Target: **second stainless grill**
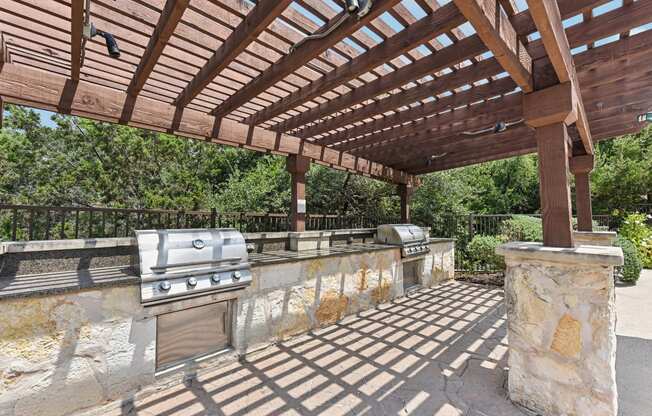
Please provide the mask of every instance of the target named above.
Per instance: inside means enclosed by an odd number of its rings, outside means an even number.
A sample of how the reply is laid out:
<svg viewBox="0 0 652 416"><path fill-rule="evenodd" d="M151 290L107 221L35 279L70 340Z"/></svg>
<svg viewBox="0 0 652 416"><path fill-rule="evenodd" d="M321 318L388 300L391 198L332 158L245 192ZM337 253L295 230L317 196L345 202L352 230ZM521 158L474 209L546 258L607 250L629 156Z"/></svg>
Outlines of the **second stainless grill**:
<svg viewBox="0 0 652 416"><path fill-rule="evenodd" d="M407 257L421 255L430 251L428 245L429 241L427 235L422 228L412 224L386 224L377 227L375 241L378 243L396 245L401 247L401 253L402 257Z"/></svg>
<svg viewBox="0 0 652 416"><path fill-rule="evenodd" d="M159 303L174 299L191 297L212 292L240 289L250 285L252 278L245 241L241 233L233 229L189 229L185 230L140 230L135 232L138 243L141 284L141 302L146 303Z"/></svg>

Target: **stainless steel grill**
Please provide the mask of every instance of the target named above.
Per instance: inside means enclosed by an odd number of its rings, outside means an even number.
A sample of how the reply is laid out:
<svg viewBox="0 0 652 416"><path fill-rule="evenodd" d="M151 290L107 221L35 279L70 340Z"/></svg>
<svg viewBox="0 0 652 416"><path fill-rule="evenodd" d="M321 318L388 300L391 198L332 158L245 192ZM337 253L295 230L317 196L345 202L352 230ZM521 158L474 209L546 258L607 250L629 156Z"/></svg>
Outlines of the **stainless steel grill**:
<svg viewBox="0 0 652 416"><path fill-rule="evenodd" d="M401 253L402 257L409 257L422 255L430 251L428 244L428 237L422 228L411 224L386 224L377 227L375 241L378 243L401 246Z"/></svg>
<svg viewBox="0 0 652 416"><path fill-rule="evenodd" d="M136 237L138 242L141 283L141 303L160 303L175 299L192 297L213 292L241 289L251 284L252 278L245 241L241 233L233 229L188 229L184 230L137 230Z"/></svg>

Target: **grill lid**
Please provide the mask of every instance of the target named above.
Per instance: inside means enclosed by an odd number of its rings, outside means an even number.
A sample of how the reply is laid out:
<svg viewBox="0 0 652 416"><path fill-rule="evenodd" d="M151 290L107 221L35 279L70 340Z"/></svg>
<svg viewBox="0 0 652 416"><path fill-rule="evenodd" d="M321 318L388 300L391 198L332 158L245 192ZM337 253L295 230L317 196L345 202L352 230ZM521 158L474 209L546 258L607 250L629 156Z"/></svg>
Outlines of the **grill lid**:
<svg viewBox="0 0 652 416"><path fill-rule="evenodd" d="M412 224L386 224L378 226L375 239L377 243L397 245L404 246L414 244L422 244L427 241L426 235L422 228Z"/></svg>
<svg viewBox="0 0 652 416"><path fill-rule="evenodd" d="M184 230L140 230L136 231L139 253L140 274L143 279L150 277L163 278L167 275L201 271L209 272L214 268L231 264L247 263L248 257L244 237L236 229L186 229Z"/></svg>

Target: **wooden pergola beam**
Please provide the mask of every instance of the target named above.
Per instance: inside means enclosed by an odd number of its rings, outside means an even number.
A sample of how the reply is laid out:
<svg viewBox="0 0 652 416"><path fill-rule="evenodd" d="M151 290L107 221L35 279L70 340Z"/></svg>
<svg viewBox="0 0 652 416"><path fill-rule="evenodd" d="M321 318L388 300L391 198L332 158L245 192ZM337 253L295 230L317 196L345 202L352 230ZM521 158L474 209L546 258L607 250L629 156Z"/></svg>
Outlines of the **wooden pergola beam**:
<svg viewBox="0 0 652 416"><path fill-rule="evenodd" d="M575 108L577 119L576 124L587 154L593 154L593 144L584 106L569 44L563 25L561 16L557 3L545 0L528 0L529 10L537 27L549 58L561 83L570 82L572 89L572 94L575 101Z"/></svg>
<svg viewBox="0 0 652 416"><path fill-rule="evenodd" d="M429 97L434 96L470 83L496 75L502 71L501 66L493 57L472 66L468 66L454 72L442 76L435 80L432 80L381 99L358 109L341 114L334 118L323 120L315 125L307 126L295 133L298 137L307 138L320 134L384 113Z"/></svg>
<svg viewBox="0 0 652 416"><path fill-rule="evenodd" d="M328 145L348 140L341 148L353 148L358 147L358 140L350 140L366 134L376 132L417 119L430 116L437 113L454 109L474 102L483 101L514 90L517 86L511 78L506 77L490 83L482 84L454 94L417 106L365 123L335 133L316 141L321 144ZM365 136L365 141L369 136Z"/></svg>
<svg viewBox="0 0 652 416"><path fill-rule="evenodd" d="M173 34L185 11L189 4L190 0L167 0L164 8L160 15L159 20L154 30L144 53L127 89L127 99L123 108L123 113L120 120L121 123L126 123L131 116L136 98L139 94L150 76L170 38Z"/></svg>
<svg viewBox="0 0 652 416"><path fill-rule="evenodd" d="M442 137L447 137L453 134L460 134L466 131L475 131L481 129L493 127L499 121L512 122L522 118L521 95L517 93L485 102L455 110L383 131L340 145L332 147L342 151L349 151L355 149L374 152L377 149L381 150L397 142L404 140L417 149L422 143L432 141Z"/></svg>
<svg viewBox="0 0 652 416"><path fill-rule="evenodd" d="M312 40L302 45L297 49L282 58L266 70L257 78L246 85L213 110L211 114L219 118L224 117L301 67L339 41L357 31L400 1L401 0L379 0L374 2L373 6L368 14L359 19L352 17L348 19L324 38ZM332 19L333 22L340 19L341 15L348 12L343 11ZM276 0L267 0L269 4ZM324 27L322 31L328 29Z"/></svg>
<svg viewBox="0 0 652 416"><path fill-rule="evenodd" d="M70 49L71 53L70 70L70 78L74 81L78 81L80 78L81 63L82 47L82 35L84 19L84 0L72 0L71 5L71 30Z"/></svg>
<svg viewBox="0 0 652 416"><path fill-rule="evenodd" d="M202 112L187 108L179 122L179 128L172 133L185 137L283 155L295 154L307 157L318 163L395 183L409 183L415 180L412 176L365 159L307 142L299 138L255 127L249 126L226 119L219 120ZM4 65L0 78L0 95L8 102L52 111L56 111L66 84L66 77L18 65L13 63ZM70 114L116 123L120 118L127 93L80 80L70 103ZM140 95L136 100L132 116L128 124L135 127L159 131L169 131L172 126L176 107Z"/></svg>
<svg viewBox="0 0 652 416"><path fill-rule="evenodd" d="M275 130L285 132L315 121L321 118L350 107L419 79L430 74L452 66L467 59L477 56L485 50L485 46L477 36L472 36L464 39L455 44L403 67L387 75L370 82L343 95L286 120L275 126Z"/></svg>
<svg viewBox="0 0 652 416"><path fill-rule="evenodd" d="M532 67L532 61L524 46L520 41L516 31L510 22L509 18L500 5L497 0L453 0L460 11L474 27L478 35L500 63L524 92L533 92Z"/></svg>
<svg viewBox="0 0 652 416"><path fill-rule="evenodd" d="M426 16L407 27L402 31L378 44L368 51L320 78L270 106L244 119L244 123L257 125L327 92L376 67L384 64L394 58L417 47L425 42L451 30L462 24L465 20L454 5L449 4Z"/></svg>
<svg viewBox="0 0 652 416"><path fill-rule="evenodd" d="M283 12L292 1L288 0L261 0L240 23L183 90L175 100L175 104L180 107L185 107L208 85L213 81L215 77L233 62L237 56L251 44L258 36L265 29Z"/></svg>

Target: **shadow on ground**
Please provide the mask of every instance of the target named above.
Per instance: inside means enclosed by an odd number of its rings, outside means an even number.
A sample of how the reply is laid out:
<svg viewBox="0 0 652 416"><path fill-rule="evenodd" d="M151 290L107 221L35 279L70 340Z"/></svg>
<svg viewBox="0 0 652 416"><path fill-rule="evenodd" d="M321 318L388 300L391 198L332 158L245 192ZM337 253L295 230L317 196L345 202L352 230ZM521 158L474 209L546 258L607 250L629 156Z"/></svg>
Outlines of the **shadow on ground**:
<svg viewBox="0 0 652 416"><path fill-rule="evenodd" d="M134 403L128 401L115 415L258 415L423 415L507 416L524 414L507 399L505 390L506 334L502 289L457 282L452 282L436 288L419 290L407 297L273 347L244 361L202 375L186 384L165 390Z"/></svg>

